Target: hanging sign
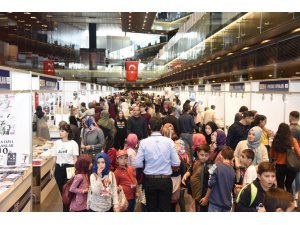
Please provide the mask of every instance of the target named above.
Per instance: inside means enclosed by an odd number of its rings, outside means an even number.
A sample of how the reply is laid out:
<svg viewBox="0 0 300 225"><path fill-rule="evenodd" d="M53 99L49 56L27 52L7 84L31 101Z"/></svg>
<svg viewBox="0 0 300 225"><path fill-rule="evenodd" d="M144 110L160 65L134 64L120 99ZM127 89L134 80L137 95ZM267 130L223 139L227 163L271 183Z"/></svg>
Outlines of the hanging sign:
<svg viewBox="0 0 300 225"><path fill-rule="evenodd" d="M230 84L229 90L233 92L243 92L245 89L245 84L243 83L233 83L235 84Z"/></svg>
<svg viewBox="0 0 300 225"><path fill-rule="evenodd" d="M198 91L200 92L204 92L205 90L205 85L198 85Z"/></svg>
<svg viewBox="0 0 300 225"><path fill-rule="evenodd" d="M0 68L0 90L10 90L10 72L6 70L1 70Z"/></svg>
<svg viewBox="0 0 300 225"><path fill-rule="evenodd" d="M58 84L57 79L45 77L40 77L39 80L40 86L40 90L58 90Z"/></svg>
<svg viewBox="0 0 300 225"><path fill-rule="evenodd" d="M55 74L54 65L54 61L52 60L44 60L43 63L43 73L49 75L53 75Z"/></svg>
<svg viewBox="0 0 300 225"><path fill-rule="evenodd" d="M217 84L215 85L211 85L211 91L214 92L220 92L221 90L221 84Z"/></svg>
<svg viewBox="0 0 300 225"><path fill-rule="evenodd" d="M259 91L264 92L288 92L289 90L289 80L280 80L276 81L263 81L259 83Z"/></svg>
<svg viewBox="0 0 300 225"><path fill-rule="evenodd" d="M139 62L137 61L127 61L125 62L126 74L126 80L129 81L136 81L138 78L138 66Z"/></svg>

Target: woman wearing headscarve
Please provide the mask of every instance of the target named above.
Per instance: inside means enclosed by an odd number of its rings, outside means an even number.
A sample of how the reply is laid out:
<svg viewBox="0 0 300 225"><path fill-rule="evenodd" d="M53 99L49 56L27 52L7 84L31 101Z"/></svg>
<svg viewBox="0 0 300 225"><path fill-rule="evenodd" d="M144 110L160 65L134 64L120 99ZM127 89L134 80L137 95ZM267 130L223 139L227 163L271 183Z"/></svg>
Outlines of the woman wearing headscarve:
<svg viewBox="0 0 300 225"><path fill-rule="evenodd" d="M97 122L97 123L102 130L104 134L104 137L107 138L107 143L105 147L105 152L107 152L113 145L114 138L116 133L116 129L115 129L113 120L109 118L109 112L106 110L102 110L101 113L101 117Z"/></svg>
<svg viewBox="0 0 300 225"><path fill-rule="evenodd" d="M136 134L135 134L132 133L127 136L126 145L124 149L127 150L128 158L128 165L133 166L134 162L136 157L137 151L138 138Z"/></svg>
<svg viewBox="0 0 300 225"><path fill-rule="evenodd" d="M36 109L36 111L33 117L33 123L36 123L37 128L36 133L37 137L39 137L43 138L47 140L50 140L50 136L49 129L47 124L48 118L43 111L41 106L37 106Z"/></svg>
<svg viewBox="0 0 300 225"><path fill-rule="evenodd" d="M90 176L90 188L88 193L87 206L87 210L94 212L113 212L111 211L119 212L119 206L117 189L117 185L114 173L109 170L110 165L110 161L108 155L103 152L96 154L92 172L93 172Z"/></svg>
<svg viewBox="0 0 300 225"><path fill-rule="evenodd" d="M254 151L255 155L253 162L253 165L257 165L261 162L265 162L263 161L269 162L269 160L268 153L266 148L261 142L262 134L262 130L260 127L256 126L249 130L247 140L240 141L237 146L234 152L235 162L235 166L237 169L240 168L240 156L243 150L246 149L250 149Z"/></svg>
<svg viewBox="0 0 300 225"><path fill-rule="evenodd" d="M211 121L208 121L210 122L206 122L208 123L204 125L206 126L203 126L204 130L202 133L204 134L207 144L210 145L212 143L211 138L211 134L217 130L218 128L218 127L215 122Z"/></svg>
<svg viewBox="0 0 300 225"><path fill-rule="evenodd" d="M204 135L199 133L195 133L197 134L193 134L193 139L192 137L193 143L192 149L194 153L195 149L201 145L206 144L206 140Z"/></svg>
<svg viewBox="0 0 300 225"><path fill-rule="evenodd" d="M96 157L94 156L101 151L104 145L105 141L103 132L96 124L93 117L92 116L88 116L83 119L83 126L84 126L81 132L81 149L83 154L89 154L92 158Z"/></svg>
<svg viewBox="0 0 300 225"><path fill-rule="evenodd" d="M210 148L211 152L210 154L210 158L215 164L220 163L222 162L222 158L221 154L220 154L224 147L226 143L226 135L224 131L220 129L219 129L212 133L211 138L212 144L211 142Z"/></svg>

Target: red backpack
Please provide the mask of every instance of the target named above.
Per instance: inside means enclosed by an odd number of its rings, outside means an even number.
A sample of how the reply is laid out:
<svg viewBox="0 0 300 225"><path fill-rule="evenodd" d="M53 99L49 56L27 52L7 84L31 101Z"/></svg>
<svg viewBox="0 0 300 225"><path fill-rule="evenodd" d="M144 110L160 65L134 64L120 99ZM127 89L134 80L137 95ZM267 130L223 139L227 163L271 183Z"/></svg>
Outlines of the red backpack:
<svg viewBox="0 0 300 225"><path fill-rule="evenodd" d="M63 187L62 192L62 200L64 205L70 205L73 198L74 198L75 194L76 193L71 192L70 189L71 186L74 180L75 176L74 176L66 182Z"/></svg>

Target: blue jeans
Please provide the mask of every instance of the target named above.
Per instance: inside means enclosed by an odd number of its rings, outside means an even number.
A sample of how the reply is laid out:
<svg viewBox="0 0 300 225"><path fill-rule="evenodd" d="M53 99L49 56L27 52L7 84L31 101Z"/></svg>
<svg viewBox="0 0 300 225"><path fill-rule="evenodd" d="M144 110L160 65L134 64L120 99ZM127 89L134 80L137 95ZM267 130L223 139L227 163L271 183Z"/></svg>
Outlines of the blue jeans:
<svg viewBox="0 0 300 225"><path fill-rule="evenodd" d="M193 139L192 141L193 134L187 133L181 133L181 135L180 135L182 140L184 141L187 148L185 149L188 149L188 154L190 158L191 162L193 159L193 153L192 149L193 143Z"/></svg>
<svg viewBox="0 0 300 225"><path fill-rule="evenodd" d="M218 206L211 203L209 203L208 212L230 212L230 209L226 209L223 207Z"/></svg>

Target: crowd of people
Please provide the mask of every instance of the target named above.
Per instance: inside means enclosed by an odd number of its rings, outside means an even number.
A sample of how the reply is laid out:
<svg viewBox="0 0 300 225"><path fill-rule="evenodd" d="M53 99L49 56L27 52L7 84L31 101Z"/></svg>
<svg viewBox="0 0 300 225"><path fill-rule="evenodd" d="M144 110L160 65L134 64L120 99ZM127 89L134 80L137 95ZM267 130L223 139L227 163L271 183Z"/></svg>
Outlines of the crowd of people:
<svg viewBox="0 0 300 225"><path fill-rule="evenodd" d="M292 111L289 116L290 124L280 123L277 131L273 132L266 127L267 117L243 105L234 116L234 122L225 134L224 128L216 119L215 106L205 109L197 102L192 104L188 99L182 106L180 100L176 97L171 100L161 96L132 92L112 95L90 103L87 108L83 102L79 108L71 107L69 121L60 122L59 127L61 139L55 142L53 150L54 161L51 176L55 177L60 193L68 180L68 167L75 167L75 176L70 191L75 193L70 205L64 205L64 211L95 211L99 212L124 211L132 212L136 210L136 205L140 203L142 212L168 212L173 211L220 212L237 211L235 212L294 211L296 206L294 199L300 199L300 172L287 164L287 153L291 148L300 158L300 136L299 111ZM119 194L123 190L128 204L125 210L120 204ZM190 195L192 200L188 207L185 201L185 195ZM43 117L42 113L37 113L37 118ZM295 180L295 187L291 186Z"/></svg>

